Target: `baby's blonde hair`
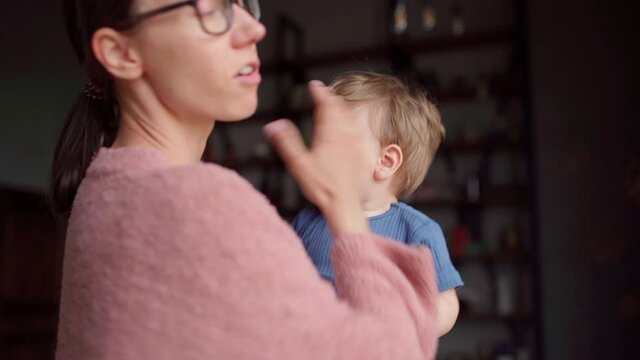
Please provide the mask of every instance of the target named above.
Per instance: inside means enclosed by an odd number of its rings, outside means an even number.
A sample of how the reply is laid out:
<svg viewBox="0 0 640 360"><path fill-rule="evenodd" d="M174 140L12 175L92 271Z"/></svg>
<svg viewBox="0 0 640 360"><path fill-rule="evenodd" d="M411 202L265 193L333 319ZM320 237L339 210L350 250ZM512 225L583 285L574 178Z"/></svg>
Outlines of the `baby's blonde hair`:
<svg viewBox="0 0 640 360"><path fill-rule="evenodd" d="M382 146L397 144L403 152L403 161L394 180L396 195L400 197L412 193L422 183L435 154L445 135L445 131L439 112L423 91L409 88L404 82L393 76L369 72L348 72L340 75L333 81L332 86L335 93L342 96L348 101L361 102L368 106L371 116L378 121L370 121L372 129Z"/></svg>

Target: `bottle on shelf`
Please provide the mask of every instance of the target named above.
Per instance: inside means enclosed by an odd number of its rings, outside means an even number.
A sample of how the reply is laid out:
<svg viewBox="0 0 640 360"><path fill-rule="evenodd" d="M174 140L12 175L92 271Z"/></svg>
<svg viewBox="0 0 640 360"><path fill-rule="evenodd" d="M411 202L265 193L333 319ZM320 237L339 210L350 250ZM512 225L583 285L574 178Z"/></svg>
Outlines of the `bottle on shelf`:
<svg viewBox="0 0 640 360"><path fill-rule="evenodd" d="M435 27L437 23L437 15L431 0L423 0L422 15L422 29L428 32L432 31Z"/></svg>
<svg viewBox="0 0 640 360"><path fill-rule="evenodd" d="M517 314L518 292L518 272L514 265L510 264L497 264L495 267L495 309L497 314L501 316L511 316Z"/></svg>
<svg viewBox="0 0 640 360"><path fill-rule="evenodd" d="M458 2L457 1L453 3L452 10L452 33L456 36L461 36L465 34L466 28L462 10Z"/></svg>
<svg viewBox="0 0 640 360"><path fill-rule="evenodd" d="M393 13L392 30L393 34L398 35L403 35L407 31L408 25L407 3L406 0L395 0L393 7Z"/></svg>

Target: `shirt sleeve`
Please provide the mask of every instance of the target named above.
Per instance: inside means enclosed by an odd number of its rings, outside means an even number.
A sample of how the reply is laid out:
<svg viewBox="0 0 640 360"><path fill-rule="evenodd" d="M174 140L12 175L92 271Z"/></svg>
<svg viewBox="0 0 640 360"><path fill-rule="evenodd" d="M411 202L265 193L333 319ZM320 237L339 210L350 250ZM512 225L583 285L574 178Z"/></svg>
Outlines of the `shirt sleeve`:
<svg viewBox="0 0 640 360"><path fill-rule="evenodd" d="M443 232L440 226L435 221L429 221L424 225L416 229L410 239L410 245L426 245L430 250L433 257L438 285L438 290L441 292L451 289L462 287L464 283L459 273L452 263Z"/></svg>

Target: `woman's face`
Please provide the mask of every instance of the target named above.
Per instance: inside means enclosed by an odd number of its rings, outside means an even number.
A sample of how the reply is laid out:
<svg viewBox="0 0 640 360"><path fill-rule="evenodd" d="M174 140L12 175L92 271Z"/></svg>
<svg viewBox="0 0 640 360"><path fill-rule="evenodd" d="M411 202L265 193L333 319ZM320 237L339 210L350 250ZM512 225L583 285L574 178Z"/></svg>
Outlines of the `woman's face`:
<svg viewBox="0 0 640 360"><path fill-rule="evenodd" d="M143 65L143 76L153 89L161 102L173 113L180 118L228 121L245 119L255 112L257 105L257 91L261 78L259 71L260 64L256 44L263 39L266 33L265 27L239 6L234 4L233 9L234 17L230 28L226 33L219 35L211 35L203 31L193 7L185 6L149 19L140 24L132 38L138 48ZM133 13L140 13L173 3L176 0L138 0L134 2Z"/></svg>

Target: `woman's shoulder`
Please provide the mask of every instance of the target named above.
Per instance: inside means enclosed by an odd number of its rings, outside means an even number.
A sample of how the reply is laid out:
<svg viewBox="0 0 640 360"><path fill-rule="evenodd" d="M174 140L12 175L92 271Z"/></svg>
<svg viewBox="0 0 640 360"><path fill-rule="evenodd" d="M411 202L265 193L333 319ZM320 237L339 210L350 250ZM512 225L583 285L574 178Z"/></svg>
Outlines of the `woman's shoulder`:
<svg viewBox="0 0 640 360"><path fill-rule="evenodd" d="M150 191L165 193L170 191L172 198L182 204L187 204L186 200L197 203L204 202L207 206L228 207L234 204L254 204L258 202L267 202L266 197L259 192L245 179L233 170L211 163L198 163L175 167L159 171L149 177L150 181L156 182Z"/></svg>
<svg viewBox="0 0 640 360"><path fill-rule="evenodd" d="M146 192L160 198L162 203L173 211L183 213L174 217L179 218L186 215L194 220L198 218L208 219L215 217L227 219L235 221L240 218L247 220L256 217L264 217L275 211L265 196L259 192L247 181L234 171L215 164L205 163L200 163L163 170L151 177L156 183Z"/></svg>
<svg viewBox="0 0 640 360"><path fill-rule="evenodd" d="M158 179L163 182L170 182L177 188L187 192L196 189L207 189L211 191L227 193L236 191L245 192L250 190L255 192L255 189L242 177L235 171L213 163L198 163L187 165L174 167L158 173Z"/></svg>
<svg viewBox="0 0 640 360"><path fill-rule="evenodd" d="M212 163L197 163L185 165L174 165L159 152L148 148L135 147L128 149L103 149L97 154L88 171L85 183L79 191L92 197L97 196L102 197L108 194L140 203L153 203L159 206L187 206L207 200L207 204L217 205L224 200L234 199L235 201L254 202L264 200L264 196L255 190L252 185L234 171Z"/></svg>
<svg viewBox="0 0 640 360"><path fill-rule="evenodd" d="M130 147L110 149L103 148L95 155L87 172L87 178L98 178L103 180L114 179L130 179L142 178L149 183L160 182L172 182L176 184L182 184L187 187L191 185L208 186L220 182L233 184L244 185L245 181L234 171L212 163L205 163L201 162L184 165L173 164L166 156L159 151L145 146L130 146Z"/></svg>

